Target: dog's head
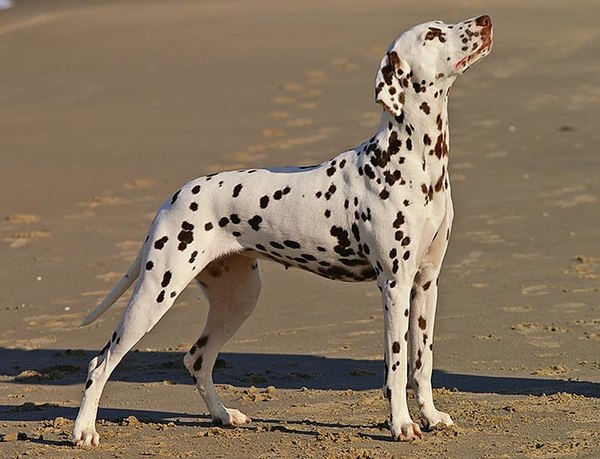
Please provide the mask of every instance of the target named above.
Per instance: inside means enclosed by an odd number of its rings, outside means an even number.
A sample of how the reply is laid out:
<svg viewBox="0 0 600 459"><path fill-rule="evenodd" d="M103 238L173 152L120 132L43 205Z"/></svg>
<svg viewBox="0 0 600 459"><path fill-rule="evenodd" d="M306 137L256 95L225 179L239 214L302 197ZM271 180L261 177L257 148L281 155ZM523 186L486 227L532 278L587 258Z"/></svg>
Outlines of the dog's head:
<svg viewBox="0 0 600 459"><path fill-rule="evenodd" d="M431 88L435 91L448 88L459 75L490 52L492 45L492 26L491 19L485 15L455 24L446 24L440 21L430 22L418 25L400 35L391 45L380 63L375 82L375 100L394 116L399 115L406 96L406 91L425 92Z"/></svg>

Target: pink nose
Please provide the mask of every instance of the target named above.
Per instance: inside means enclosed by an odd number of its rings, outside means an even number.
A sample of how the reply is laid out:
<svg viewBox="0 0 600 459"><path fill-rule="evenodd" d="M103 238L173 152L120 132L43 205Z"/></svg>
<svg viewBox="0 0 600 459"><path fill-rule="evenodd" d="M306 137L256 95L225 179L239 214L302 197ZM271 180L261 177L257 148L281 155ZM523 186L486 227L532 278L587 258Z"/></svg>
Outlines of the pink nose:
<svg viewBox="0 0 600 459"><path fill-rule="evenodd" d="M491 20L489 16L485 15L478 17L475 21L476 25L481 27L488 28L491 26Z"/></svg>

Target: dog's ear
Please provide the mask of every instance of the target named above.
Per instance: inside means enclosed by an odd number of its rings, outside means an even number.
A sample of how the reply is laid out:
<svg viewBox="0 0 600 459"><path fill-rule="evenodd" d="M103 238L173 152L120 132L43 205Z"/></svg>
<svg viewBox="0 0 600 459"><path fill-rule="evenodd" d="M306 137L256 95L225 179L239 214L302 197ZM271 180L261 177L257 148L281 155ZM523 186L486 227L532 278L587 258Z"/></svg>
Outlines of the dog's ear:
<svg viewBox="0 0 600 459"><path fill-rule="evenodd" d="M382 59L375 78L375 101L383 106L384 109L394 116L399 116L402 110L402 106L404 102L404 89L402 83L402 79L407 80L405 74L408 70L405 62L403 62L395 51L387 52Z"/></svg>

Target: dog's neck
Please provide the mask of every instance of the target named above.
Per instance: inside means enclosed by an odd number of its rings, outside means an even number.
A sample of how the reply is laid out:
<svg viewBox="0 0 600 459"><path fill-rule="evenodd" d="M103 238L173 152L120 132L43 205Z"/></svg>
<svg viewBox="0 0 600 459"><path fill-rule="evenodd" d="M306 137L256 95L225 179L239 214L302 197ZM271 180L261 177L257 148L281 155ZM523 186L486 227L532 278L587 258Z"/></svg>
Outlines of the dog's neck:
<svg viewBox="0 0 600 459"><path fill-rule="evenodd" d="M414 184L418 186L427 185L427 190L423 189L424 193L432 197L432 191L439 192L447 188L447 174L449 131L448 126L448 89L443 89L435 91L430 87L423 92L415 93L412 88L408 88L406 92L411 94L406 96L400 117L394 116L384 109L379 128L376 134L366 145L366 153L377 158L380 151L382 158L376 163L392 173L397 169L402 170L401 165L409 162L414 165L418 160L427 183Z"/></svg>

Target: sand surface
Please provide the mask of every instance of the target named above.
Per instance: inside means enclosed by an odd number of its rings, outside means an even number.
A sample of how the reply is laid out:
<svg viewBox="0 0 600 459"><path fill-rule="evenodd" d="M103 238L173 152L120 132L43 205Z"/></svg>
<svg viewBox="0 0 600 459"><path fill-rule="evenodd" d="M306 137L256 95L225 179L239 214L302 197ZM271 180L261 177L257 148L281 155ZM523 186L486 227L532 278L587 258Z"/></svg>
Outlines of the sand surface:
<svg viewBox="0 0 600 459"><path fill-rule="evenodd" d="M133 2L17 1L14 8L0 12L0 435L0 457L348 457L600 457L600 391L600 129L600 8L596 1L329 1L209 1ZM225 348L214 377L226 403L245 411L255 422L239 429L213 428L180 358L202 329L207 306L195 288L187 289L169 313L120 365L106 387L98 416L102 446L92 452L72 448L68 441L82 392L88 361L104 344L122 313L126 297L87 330L75 327L121 276L135 255L158 205L188 179L223 169L318 163L370 137L379 122L379 107L372 102L374 72L384 50L397 34L417 23L438 18L451 22L486 13L492 17L496 31L494 52L457 82L451 94L451 173L456 214L455 226L440 285L434 381L438 407L451 413L457 427L427 433L415 444L391 443L386 425L387 407L382 395L382 314L375 285L335 283L269 263L260 265L265 287L255 313Z"/></svg>

